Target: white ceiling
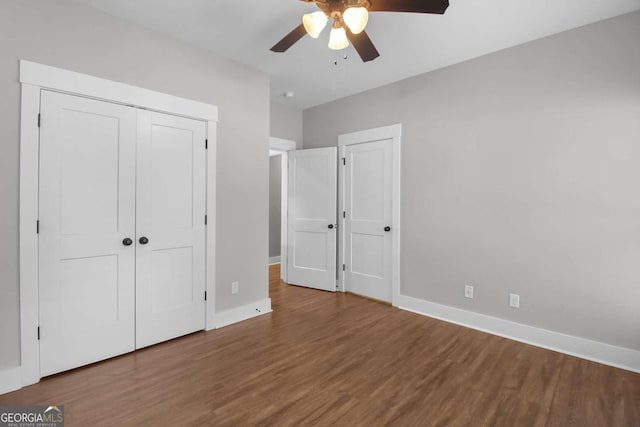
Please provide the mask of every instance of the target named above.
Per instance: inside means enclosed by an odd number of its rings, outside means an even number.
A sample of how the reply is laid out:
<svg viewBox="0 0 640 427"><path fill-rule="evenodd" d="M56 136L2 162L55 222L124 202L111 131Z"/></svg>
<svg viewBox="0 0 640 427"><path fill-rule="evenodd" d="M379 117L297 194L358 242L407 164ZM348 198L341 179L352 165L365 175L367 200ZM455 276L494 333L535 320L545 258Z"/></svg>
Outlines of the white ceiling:
<svg viewBox="0 0 640 427"><path fill-rule="evenodd" d="M318 9L313 5L295 0L75 0L93 6L111 15L125 19L261 70L270 75L272 99L277 102L299 108L307 108L376 87L546 36L640 9L640 0L450 0L451 5L444 16L432 15L376 12L370 15L367 32L382 56L369 63L363 63L351 46L342 52L327 49L328 27L317 40L306 36L285 53L273 53L268 49L300 23L302 14ZM283 92L294 91L294 98L284 98Z"/></svg>

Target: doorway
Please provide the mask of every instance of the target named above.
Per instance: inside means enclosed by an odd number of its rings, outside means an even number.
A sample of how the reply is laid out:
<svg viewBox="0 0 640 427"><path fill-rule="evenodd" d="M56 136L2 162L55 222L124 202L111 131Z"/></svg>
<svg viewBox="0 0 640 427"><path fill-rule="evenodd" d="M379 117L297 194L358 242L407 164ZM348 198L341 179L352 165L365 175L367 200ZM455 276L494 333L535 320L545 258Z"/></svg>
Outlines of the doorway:
<svg viewBox="0 0 640 427"><path fill-rule="evenodd" d="M281 258L281 250L282 200L282 152L270 150L269 156L269 266L273 265L280 264Z"/></svg>
<svg viewBox="0 0 640 427"><path fill-rule="evenodd" d="M288 279L287 273L288 257L287 241L288 237L287 216L288 206L288 152L296 150L297 144L295 141L272 137L269 139L269 155L270 159L269 176L269 245L268 264L271 266L276 264L280 264L280 278L286 283Z"/></svg>
<svg viewBox="0 0 640 427"><path fill-rule="evenodd" d="M389 126L340 135L338 143L342 166L339 170L339 203L340 233L338 257L342 266L339 270L339 286L342 291L350 292L396 305L399 293L400 227L400 162L401 124Z"/></svg>
<svg viewBox="0 0 640 427"><path fill-rule="evenodd" d="M401 124L344 134L339 137L338 146L300 150L288 153L288 199L287 220L288 242L282 253L288 256L287 268L282 264L283 275L289 275L287 283L323 290L350 292L396 305L399 291L400 224L400 158Z"/></svg>

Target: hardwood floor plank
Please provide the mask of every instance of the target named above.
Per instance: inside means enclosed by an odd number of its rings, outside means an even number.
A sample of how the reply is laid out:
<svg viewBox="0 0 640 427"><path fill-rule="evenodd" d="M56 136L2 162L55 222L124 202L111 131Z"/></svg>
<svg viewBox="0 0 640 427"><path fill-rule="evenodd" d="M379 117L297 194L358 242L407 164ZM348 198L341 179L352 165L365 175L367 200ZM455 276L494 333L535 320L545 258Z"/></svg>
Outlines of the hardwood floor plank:
<svg viewBox="0 0 640 427"><path fill-rule="evenodd" d="M155 426L159 425L274 426L373 426L382 425L405 426L640 426L640 375L590 362L397 309L353 295L316 291L281 283L277 266L270 266L270 287L274 312L214 331L200 332L76 370L43 379L40 383L0 397L0 404L64 404L67 426Z"/></svg>
<svg viewBox="0 0 640 427"><path fill-rule="evenodd" d="M548 418L548 426L600 426L604 425L640 427L640 375L576 358L566 357L562 369L559 381Z"/></svg>

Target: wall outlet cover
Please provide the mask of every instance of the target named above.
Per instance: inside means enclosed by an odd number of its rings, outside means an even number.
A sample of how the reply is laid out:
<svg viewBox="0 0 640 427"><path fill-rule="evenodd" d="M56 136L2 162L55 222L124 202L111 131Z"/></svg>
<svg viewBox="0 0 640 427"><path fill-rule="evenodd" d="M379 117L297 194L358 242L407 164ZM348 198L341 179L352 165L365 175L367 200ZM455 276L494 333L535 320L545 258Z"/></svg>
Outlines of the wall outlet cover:
<svg viewBox="0 0 640 427"><path fill-rule="evenodd" d="M231 288L232 294L236 294L239 293L239 282L237 281L233 282L232 281Z"/></svg>
<svg viewBox="0 0 640 427"><path fill-rule="evenodd" d="M471 298L471 300L474 296L474 287L470 285L465 285L464 294L466 298Z"/></svg>
<svg viewBox="0 0 640 427"><path fill-rule="evenodd" d="M509 295L509 303L510 307L515 308L519 308L520 306L520 295L511 293Z"/></svg>

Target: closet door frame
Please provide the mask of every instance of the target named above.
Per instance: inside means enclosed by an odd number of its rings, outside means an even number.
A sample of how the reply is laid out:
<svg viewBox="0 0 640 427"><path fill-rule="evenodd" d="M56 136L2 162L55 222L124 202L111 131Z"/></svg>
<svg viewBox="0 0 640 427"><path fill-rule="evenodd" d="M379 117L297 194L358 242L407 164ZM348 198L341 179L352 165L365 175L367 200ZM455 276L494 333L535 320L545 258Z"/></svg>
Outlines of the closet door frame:
<svg viewBox="0 0 640 427"><path fill-rule="evenodd" d="M207 159L206 198L206 213L208 220L206 230L206 283L207 299L205 303L206 317L205 330L214 329L215 302L216 183L216 134L218 118L218 108L212 105L150 90L24 60L20 60L21 106L20 147L20 223L19 227L20 259L20 310L21 366L15 370L8 388L13 389L40 382L40 353L38 339L39 330L38 269L38 239L37 228L39 192L38 188L39 156L40 99L42 90L54 91L198 120L206 122Z"/></svg>

